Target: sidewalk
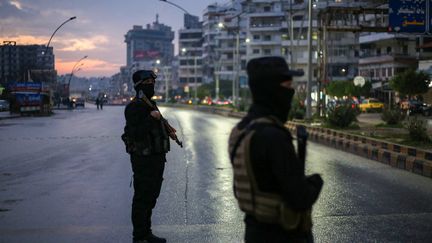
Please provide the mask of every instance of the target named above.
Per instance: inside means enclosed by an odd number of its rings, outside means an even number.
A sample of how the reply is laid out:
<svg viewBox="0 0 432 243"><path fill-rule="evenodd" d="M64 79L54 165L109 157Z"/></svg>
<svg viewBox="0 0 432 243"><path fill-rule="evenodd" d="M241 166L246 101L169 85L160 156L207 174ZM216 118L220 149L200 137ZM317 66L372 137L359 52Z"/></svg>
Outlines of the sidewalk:
<svg viewBox="0 0 432 243"><path fill-rule="evenodd" d="M2 111L4 112L0 112L0 120L7 119L15 118L20 117L20 114L12 114L8 111Z"/></svg>

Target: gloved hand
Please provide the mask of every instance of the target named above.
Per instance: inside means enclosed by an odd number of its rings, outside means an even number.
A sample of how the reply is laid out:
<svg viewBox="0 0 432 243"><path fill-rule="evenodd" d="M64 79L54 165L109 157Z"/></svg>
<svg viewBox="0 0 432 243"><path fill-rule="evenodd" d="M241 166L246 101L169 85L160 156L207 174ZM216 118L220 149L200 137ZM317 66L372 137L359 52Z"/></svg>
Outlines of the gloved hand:
<svg viewBox="0 0 432 243"><path fill-rule="evenodd" d="M316 187L320 189L323 185L323 181L320 175L318 174L314 174L312 175L307 177L307 180L311 183Z"/></svg>

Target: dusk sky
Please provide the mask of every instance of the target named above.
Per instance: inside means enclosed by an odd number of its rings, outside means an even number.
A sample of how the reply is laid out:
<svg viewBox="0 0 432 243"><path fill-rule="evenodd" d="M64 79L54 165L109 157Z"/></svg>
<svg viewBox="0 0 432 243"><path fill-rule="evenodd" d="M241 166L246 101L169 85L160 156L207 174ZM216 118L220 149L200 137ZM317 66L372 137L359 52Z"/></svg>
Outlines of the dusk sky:
<svg viewBox="0 0 432 243"><path fill-rule="evenodd" d="M126 43L124 43L124 35L135 25L141 25L145 28L146 24L154 22L159 13L159 22L172 27L176 37L173 43L177 46L178 31L183 25L183 11L169 4L156 0L35 0L0 0L0 40L1 44L6 40L15 41L19 44L47 44L51 35L60 24L71 17L76 16L77 18L65 24L55 35L50 44L54 49L56 60L55 67L59 74L70 73L74 64L84 56L88 55L81 70L75 75L80 76L110 76L118 72L119 67L126 64ZM199 16L201 21L203 11L208 5L216 2L221 5L228 0L172 0L170 1L181 6L191 14Z"/></svg>

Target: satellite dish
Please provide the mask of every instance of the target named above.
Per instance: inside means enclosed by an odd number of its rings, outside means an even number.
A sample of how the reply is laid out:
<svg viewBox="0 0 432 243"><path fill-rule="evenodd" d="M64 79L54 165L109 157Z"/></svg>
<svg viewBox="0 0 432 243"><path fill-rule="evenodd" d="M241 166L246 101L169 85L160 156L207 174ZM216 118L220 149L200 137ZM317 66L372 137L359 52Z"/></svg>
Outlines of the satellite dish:
<svg viewBox="0 0 432 243"><path fill-rule="evenodd" d="M357 86L363 87L365 84L365 78L361 76L356 76L353 81L354 85Z"/></svg>

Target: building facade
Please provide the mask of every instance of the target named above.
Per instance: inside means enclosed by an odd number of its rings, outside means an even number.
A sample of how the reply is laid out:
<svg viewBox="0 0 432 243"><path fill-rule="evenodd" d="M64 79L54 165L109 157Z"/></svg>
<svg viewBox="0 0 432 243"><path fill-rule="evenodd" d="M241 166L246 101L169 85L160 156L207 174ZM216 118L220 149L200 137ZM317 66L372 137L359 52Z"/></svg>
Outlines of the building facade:
<svg viewBox="0 0 432 243"><path fill-rule="evenodd" d="M0 84L4 85L10 82L35 81L48 83L55 83L56 81L57 74L54 68L54 62L53 48L50 46L46 52L46 45L18 45L13 41L5 41L0 47Z"/></svg>
<svg viewBox="0 0 432 243"><path fill-rule="evenodd" d="M159 23L158 14L156 17L156 21L151 24L148 24L145 29L141 25L136 25L130 30L129 30L125 36L125 43L127 44L126 60L126 64L129 68L135 63L150 63L155 61L158 59L165 63L167 63L171 61L174 55L174 46L172 42L174 38L174 33L169 26Z"/></svg>
<svg viewBox="0 0 432 243"><path fill-rule="evenodd" d="M189 23L188 24L189 27L195 27L193 28L189 28L185 27L179 30L179 57L178 55L179 65L178 73L179 79L179 84L183 87L184 91L188 97L195 97L196 89L202 84L203 78L202 64L203 46L203 31L201 21L193 24ZM198 20L198 17L193 19Z"/></svg>

